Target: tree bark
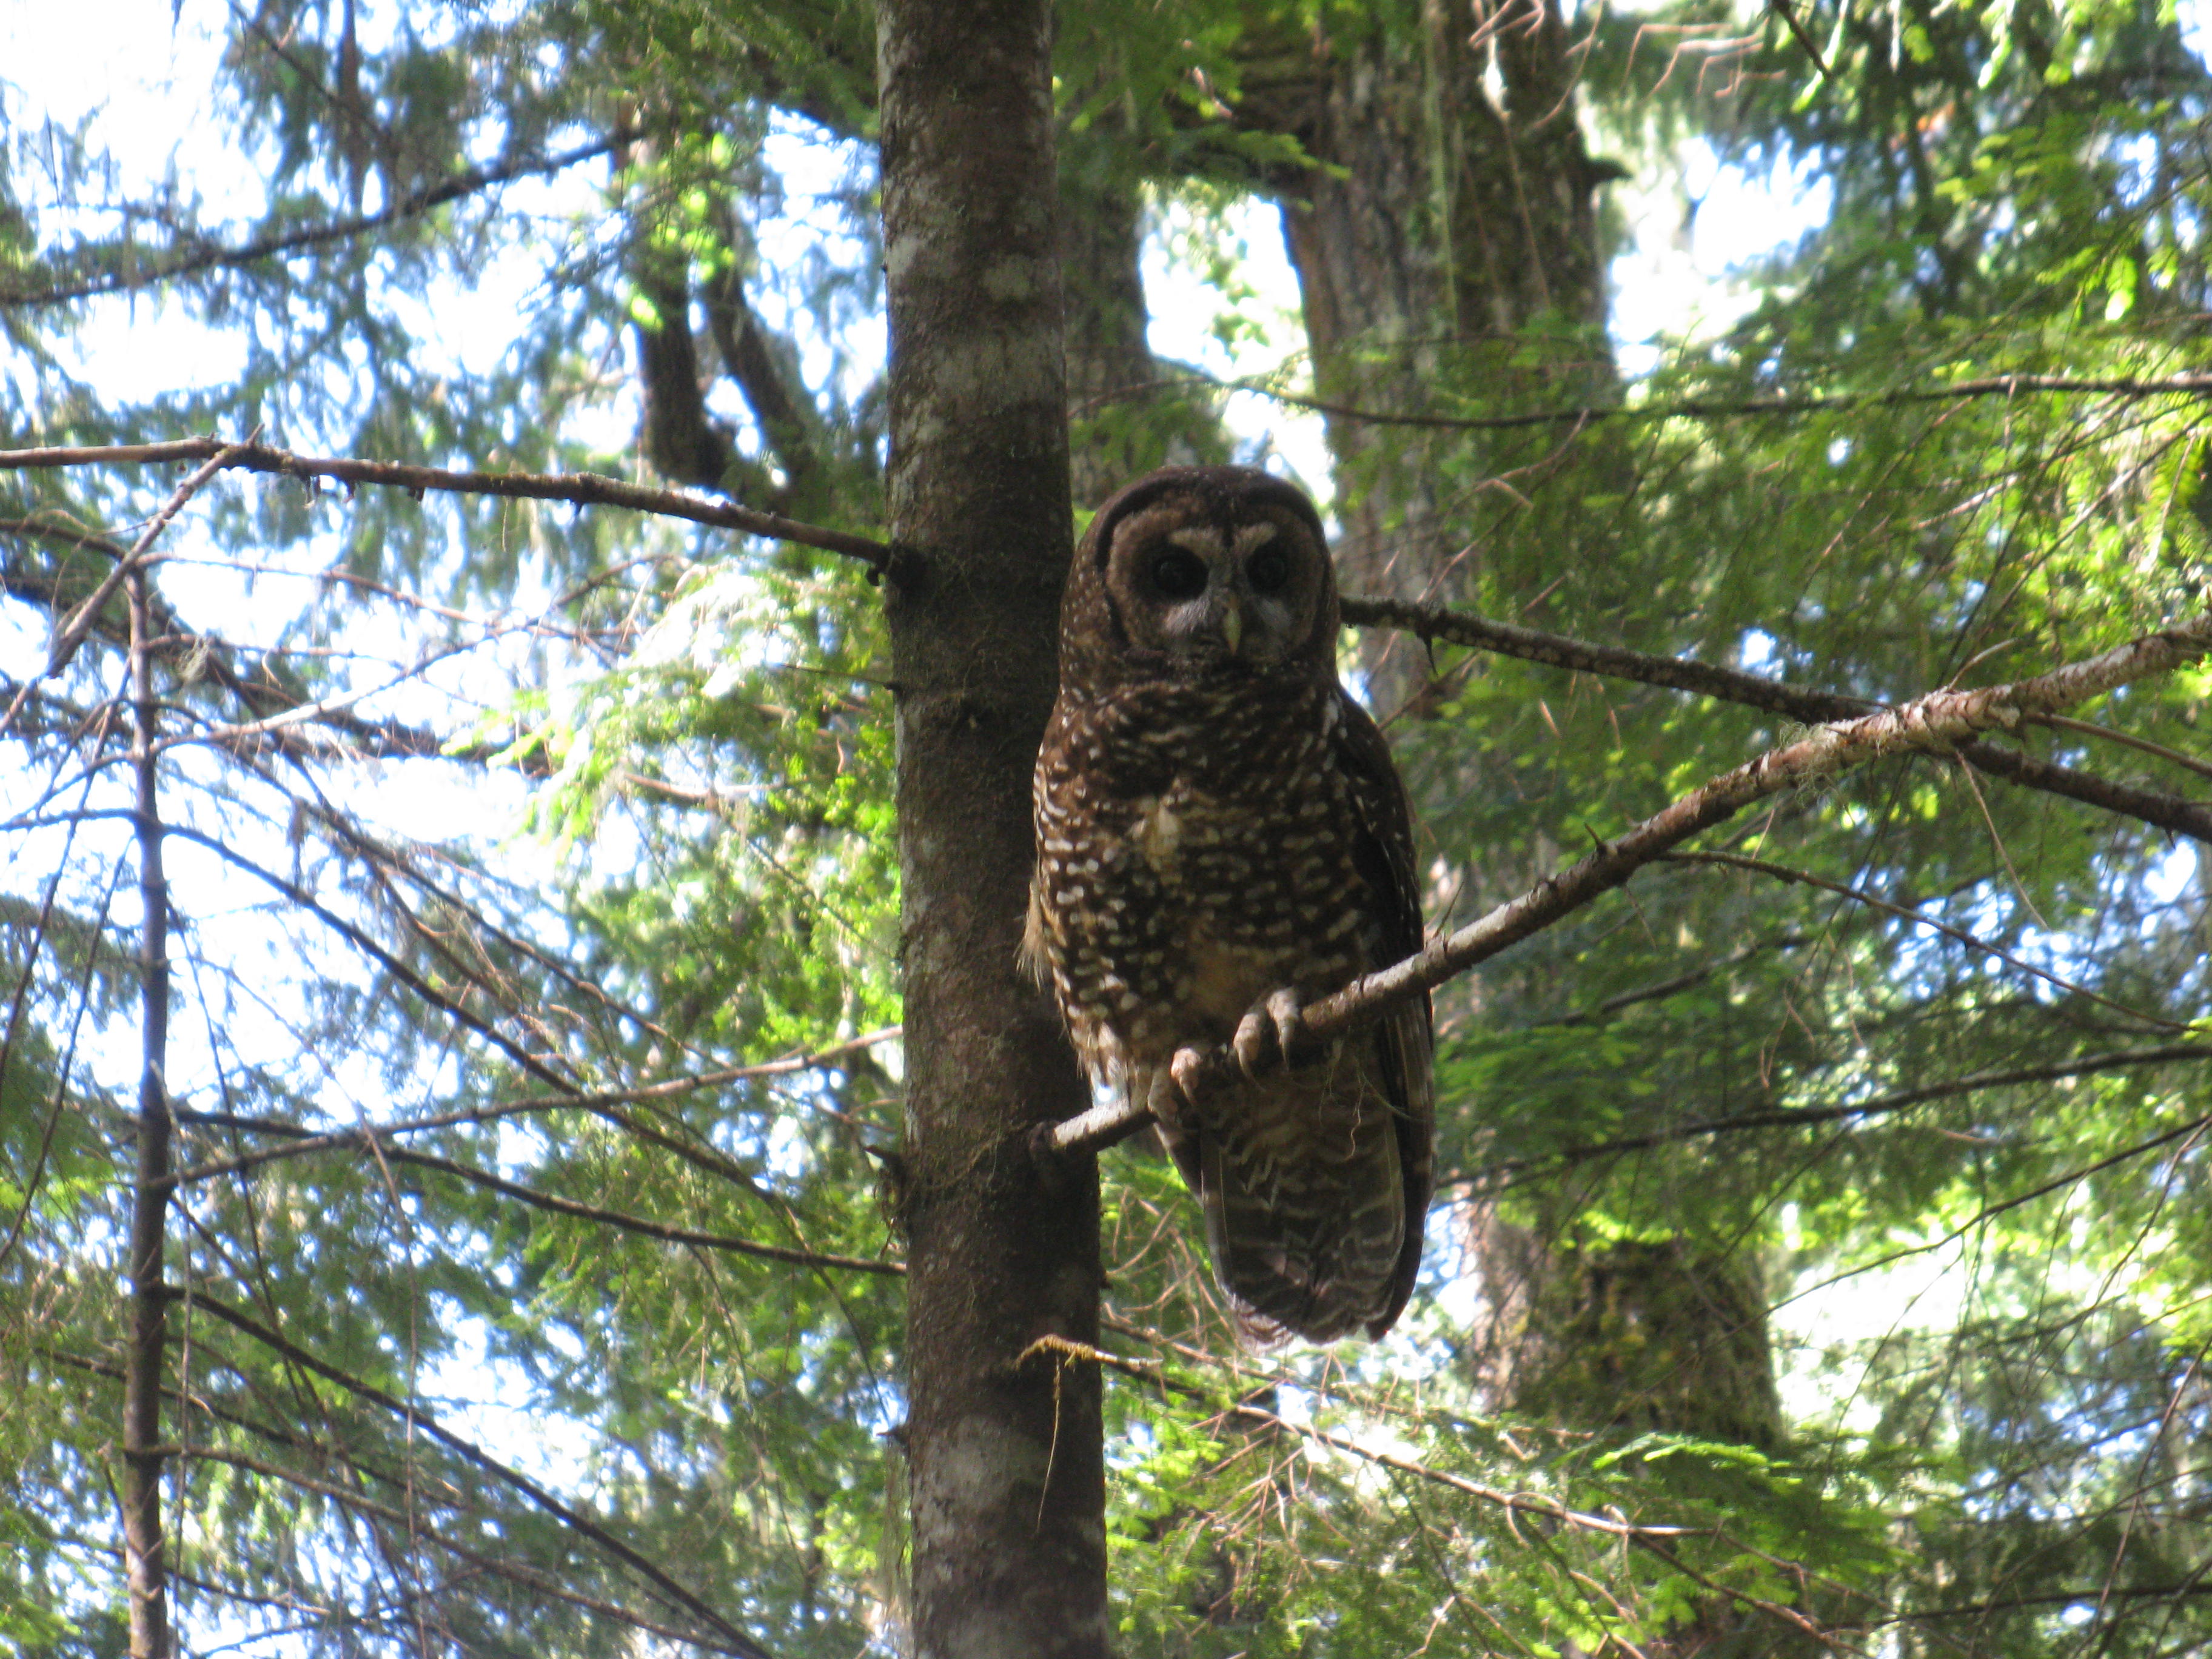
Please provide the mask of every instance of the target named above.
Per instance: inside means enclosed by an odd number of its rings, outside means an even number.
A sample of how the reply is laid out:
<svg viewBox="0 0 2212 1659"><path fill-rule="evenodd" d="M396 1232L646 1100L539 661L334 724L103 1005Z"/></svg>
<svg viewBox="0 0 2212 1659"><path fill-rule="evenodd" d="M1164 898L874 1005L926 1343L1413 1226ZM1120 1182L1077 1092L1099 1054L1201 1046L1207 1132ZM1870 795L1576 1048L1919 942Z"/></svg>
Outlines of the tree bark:
<svg viewBox="0 0 2212 1659"><path fill-rule="evenodd" d="M1023 1357L1040 1337L1096 1341L1099 1282L1096 1161L1085 1158L1048 1182L1026 1155L1029 1129L1079 1111L1089 1097L1055 1018L1015 966L1033 851L1028 799L1034 758L1057 686L1057 605L1072 550L1047 0L996 0L961 7L884 0L878 9L883 192L890 333L889 498L895 548L887 605L896 678L908 1092L900 1208L908 1237L908 1424L914 1651L937 1659L989 1656L1098 1658L1106 1652L1103 1432L1097 1369Z"/></svg>
<svg viewBox="0 0 2212 1659"><path fill-rule="evenodd" d="M1607 298L1595 192L1620 169L1589 157L1577 118L1573 46L1554 0L1395 0L1380 7L1325 9L1323 27L1305 41L1278 41L1258 54L1239 122L1297 137L1316 165L1273 178L1321 396L1349 407L1400 411L1433 408L1439 389L1579 405L1608 399L1616 378L1605 333ZM1407 432L1333 417L1327 424L1338 485L1338 561L1347 592L1403 599L1447 598L1463 588L1463 516L1444 492L1443 457L1468 448L1466 434ZM1372 636L1363 650L1379 714L1418 693L1425 656L1415 641Z"/></svg>
<svg viewBox="0 0 2212 1659"><path fill-rule="evenodd" d="M137 841L141 903L142 1059L137 1132L137 1164L129 1245L130 1345L125 1378L120 1489L126 1570L130 1659L167 1659L172 1650L166 1544L161 1522L161 1400L167 1329L164 1258L173 1133L165 1079L168 1013L167 904L158 793L158 701L153 678L153 633L146 573L135 568L124 577L130 604Z"/></svg>

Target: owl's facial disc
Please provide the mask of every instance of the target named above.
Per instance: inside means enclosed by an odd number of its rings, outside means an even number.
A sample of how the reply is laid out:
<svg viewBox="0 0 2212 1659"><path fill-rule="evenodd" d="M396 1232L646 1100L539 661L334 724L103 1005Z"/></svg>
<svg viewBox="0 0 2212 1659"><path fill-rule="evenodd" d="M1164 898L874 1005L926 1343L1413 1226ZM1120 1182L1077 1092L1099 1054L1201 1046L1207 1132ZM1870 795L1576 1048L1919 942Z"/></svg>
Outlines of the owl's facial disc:
<svg viewBox="0 0 2212 1659"><path fill-rule="evenodd" d="M1193 666L1237 665L1261 671L1279 665L1307 644L1319 598L1321 550L1293 514L1263 505L1241 523L1213 522L1189 499L1170 497L1115 526L1105 576L1133 645Z"/></svg>

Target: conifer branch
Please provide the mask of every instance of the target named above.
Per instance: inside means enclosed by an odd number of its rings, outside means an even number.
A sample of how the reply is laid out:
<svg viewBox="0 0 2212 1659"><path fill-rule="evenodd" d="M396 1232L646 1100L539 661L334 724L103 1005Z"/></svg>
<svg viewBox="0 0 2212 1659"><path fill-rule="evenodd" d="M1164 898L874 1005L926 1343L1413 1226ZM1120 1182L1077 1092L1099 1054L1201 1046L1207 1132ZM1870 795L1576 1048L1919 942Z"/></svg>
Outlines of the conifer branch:
<svg viewBox="0 0 2212 1659"><path fill-rule="evenodd" d="M715 1609L640 1553L526 1474L495 1458L416 1407L312 1353L247 1314L197 1291L191 1304L281 1357L398 1418L411 1429L421 1431L557 1520L642 1577L668 1600L720 1632L745 1659L770 1659L766 1651Z"/></svg>
<svg viewBox="0 0 2212 1659"><path fill-rule="evenodd" d="M2180 1043L2093 1054L2045 1065L1983 1071L1841 1105L1775 1109L1693 1121L1643 1133L1565 1149L1545 1157L1507 1159L1468 1173L1440 1177L1438 1186L1477 1187L1502 1176L1515 1185L1530 1171L1553 1169L1695 1139L1745 1131L1804 1127L1893 1115L1925 1103L1986 1091L2149 1066L2212 1060L2212 1045Z"/></svg>
<svg viewBox="0 0 2212 1659"><path fill-rule="evenodd" d="M475 168L404 194L383 210L268 234L236 246L207 245L134 269L113 271L41 289L0 289L0 308L40 307L138 290L167 281L214 269L240 268L329 243L349 240L428 212L440 206L519 179L556 173L610 153L635 135L625 131L549 156L521 157L495 166Z"/></svg>
<svg viewBox="0 0 2212 1659"><path fill-rule="evenodd" d="M1396 628L1427 641L1441 641L1573 672L1656 685L1779 714L1808 725L1847 720L1871 713L1880 705L1834 693L1790 687L1757 675L1684 658L1668 657L1593 643L1441 607L1392 599L1352 597L1340 602L1343 620L1351 626ZM1990 742L1975 741L1960 744L1955 751L1973 767L2016 785L2057 794L2212 843L2212 805L2109 780ZM2045 724L2046 716L2029 716L2028 724Z"/></svg>
<svg viewBox="0 0 2212 1659"><path fill-rule="evenodd" d="M690 1646L742 1659L769 1659L764 1650L746 1638L710 1638L667 1626L614 1604L573 1589L551 1575L476 1549L424 1524L418 1514L386 1504L349 1487L235 1451L205 1446L178 1446L167 1449L178 1458L217 1463L325 1498L352 1513L377 1521L490 1576L504 1579L623 1626ZM231 1600L256 1600L206 1581L193 1581ZM422 1493L410 1494L413 1503L420 1504Z"/></svg>

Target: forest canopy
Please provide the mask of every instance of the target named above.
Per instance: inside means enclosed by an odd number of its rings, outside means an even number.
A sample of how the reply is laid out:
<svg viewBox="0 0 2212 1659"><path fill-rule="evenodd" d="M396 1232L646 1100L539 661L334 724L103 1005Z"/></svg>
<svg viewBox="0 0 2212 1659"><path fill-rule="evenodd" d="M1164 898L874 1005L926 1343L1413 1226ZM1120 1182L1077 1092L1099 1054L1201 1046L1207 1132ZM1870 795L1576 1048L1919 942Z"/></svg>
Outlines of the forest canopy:
<svg viewBox="0 0 2212 1659"><path fill-rule="evenodd" d="M973 7L974 81L898 80L921 7L830 0L269 0L183 4L10 18L0 93L0 1638L28 1656L957 1652L928 1474L946 1376L1047 1425L1008 1513L1092 1541L1106 1624L1064 1650L1135 1655L2185 1655L2212 1650L2212 983L2207 983L2212 91L2205 19L2158 0L1663 0L1618 12L1547 0L1066 0L1029 36L1035 125L977 124L1036 176L974 168L1021 221L1006 256L1060 266L1046 386L969 376L1036 453L1013 489L935 459L910 267L885 232L1019 33L1011 3ZM1019 889L938 859L932 802L966 790L1018 835L1067 546L1115 487L1157 465L1227 459L1289 476L1322 504L1346 600L1341 670L1383 727L1413 799L1437 1024L1437 1193L1413 1305L1385 1340L1252 1353L1234 1342L1192 1200L1147 1135L1055 1152L1030 1133L1091 1103L1006 949L977 970L1002 1012L946 1001L930 927L1019 926ZM1097 1243L1074 1336L955 1354L932 1307L1074 1294L1018 1248L950 1286L945 1218L986 1176L1084 1241L1096 1150ZM929 779L930 641L952 659L1028 665L976 696L1028 748ZM973 252L947 290L1005 302ZM939 1103L964 1088L1001 1119L988 1134Z"/></svg>

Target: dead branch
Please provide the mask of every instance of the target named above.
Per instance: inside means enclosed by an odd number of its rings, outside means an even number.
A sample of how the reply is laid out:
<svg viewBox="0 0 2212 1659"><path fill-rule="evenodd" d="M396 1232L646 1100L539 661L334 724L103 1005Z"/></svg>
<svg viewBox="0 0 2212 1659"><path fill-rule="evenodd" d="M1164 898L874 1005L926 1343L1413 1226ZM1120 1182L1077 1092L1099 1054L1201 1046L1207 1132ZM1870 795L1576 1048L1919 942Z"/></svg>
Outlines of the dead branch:
<svg viewBox="0 0 2212 1659"><path fill-rule="evenodd" d="M1728 820L1752 803L1888 756L1916 752L1949 754L1987 730L2016 728L2022 721L2063 710L2136 680L2165 673L2212 650L2212 615L2177 628L2145 635L2112 650L2026 680L1968 690L1939 690L1892 709L1821 726L1697 789L1517 897L1395 965L1370 974L1304 1009L1289 1059L1295 1064L1315 1056L1325 1043L1373 1020L1386 1006L1436 987L1549 926L1607 891L1695 834ZM1035 1136L1036 1152L1058 1156L1098 1150L1138 1131L1152 1116L1124 1107L1117 1113L1087 1112ZM1208 1053L1188 1081L1201 1093L1231 1085L1241 1074L1237 1060L1225 1044Z"/></svg>
<svg viewBox="0 0 2212 1659"><path fill-rule="evenodd" d="M126 553L119 559L76 612L63 623L52 646L42 678L52 679L67 668L105 604L119 586L138 571L157 537L205 483L251 445L216 446L211 455L179 485ZM135 640L134 649L143 647ZM150 641L151 627L145 630Z"/></svg>
<svg viewBox="0 0 2212 1659"><path fill-rule="evenodd" d="M0 452L0 471L65 468L82 465L160 465L223 458L222 467L292 477L307 483L325 478L348 484L397 488L416 494L439 492L559 501L579 506L605 506L664 516L828 550L857 559L879 573L890 569L893 551L887 544L862 537L678 491L651 489L594 473L548 475L467 471L341 458L304 457L256 442L230 446L210 438L137 445L51 447Z"/></svg>

